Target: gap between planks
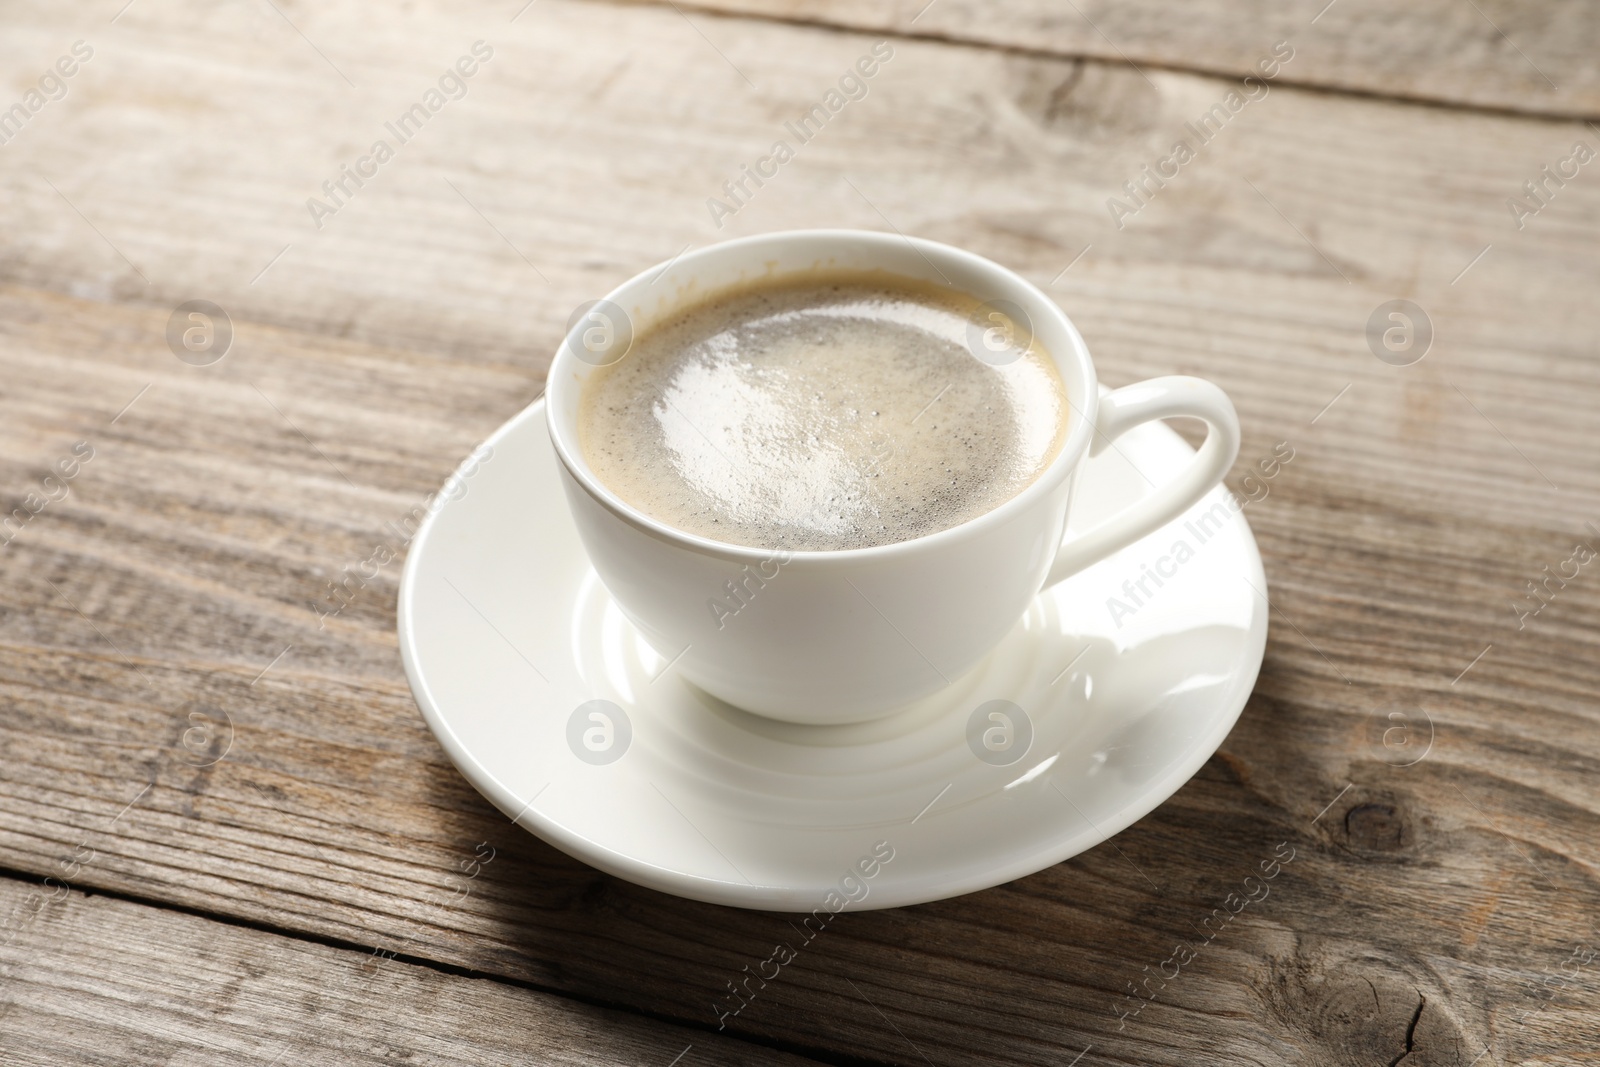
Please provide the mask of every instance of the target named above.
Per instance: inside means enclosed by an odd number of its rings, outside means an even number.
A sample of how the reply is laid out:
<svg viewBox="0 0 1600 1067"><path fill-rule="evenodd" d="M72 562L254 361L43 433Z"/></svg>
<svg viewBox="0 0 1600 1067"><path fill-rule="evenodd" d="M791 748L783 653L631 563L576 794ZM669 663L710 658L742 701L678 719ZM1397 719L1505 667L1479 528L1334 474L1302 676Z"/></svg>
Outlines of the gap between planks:
<svg viewBox="0 0 1600 1067"><path fill-rule="evenodd" d="M1247 75L1237 70L1219 66L1180 64L1149 58L1122 62L1096 53L1029 47L1013 43L995 42L931 31L858 27L849 24L748 11L723 9L704 2L660 0L591 0L617 7L669 7L723 20L757 22L857 36L868 36L976 49L1030 59L1099 64L1108 67L1127 67L1140 72L1151 71L1235 81ZM1460 113L1557 123L1600 122L1600 113L1569 109L1535 109L1460 101L1447 101L1419 95L1323 84L1281 73L1272 79L1272 85L1334 97L1383 102Z"/></svg>
<svg viewBox="0 0 1600 1067"><path fill-rule="evenodd" d="M382 951L385 959L423 968L451 977L485 982L535 993L557 1000L608 1010L677 1027L714 1034L723 1040L796 1056L834 1067L894 1067L887 1061L845 1056L827 1048L816 1048L729 1031L719 1031L707 1023L641 1009L626 1003L584 996L529 980L478 971L417 955L249 919L90 884L68 886L81 897L97 896L157 911L180 914L234 928L238 928L341 951L370 955ZM0 865L0 880L25 885L43 885L44 878Z"/></svg>

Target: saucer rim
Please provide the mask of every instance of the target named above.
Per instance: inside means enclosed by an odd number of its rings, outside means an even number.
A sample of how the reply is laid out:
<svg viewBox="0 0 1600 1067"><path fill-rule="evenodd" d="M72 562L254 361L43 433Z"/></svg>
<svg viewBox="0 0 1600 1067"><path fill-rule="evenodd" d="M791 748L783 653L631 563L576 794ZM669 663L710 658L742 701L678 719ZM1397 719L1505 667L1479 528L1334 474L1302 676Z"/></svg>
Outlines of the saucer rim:
<svg viewBox="0 0 1600 1067"><path fill-rule="evenodd" d="M525 801L474 756L447 720L422 673L414 616L418 574L435 522L447 509L442 507L426 516L409 547L399 586L396 617L400 655L407 679L426 724L458 771L480 793L515 824L568 855L607 874L658 891L711 904L757 910L800 913L822 900L832 885L806 886L759 885L670 869L615 850L548 817L533 807L535 798ZM1003 885L1059 864L1109 840L1174 796L1220 748L1248 704L1263 664L1268 626L1267 612L1258 605L1253 613L1247 650L1230 672L1234 683L1217 701L1231 710L1221 714L1205 737L1193 743L1189 756L1164 774L1142 785L1113 816L1101 819L1064 838L1051 838L1047 847L1020 854L1003 865L949 879L931 871L912 882L887 884L849 910L864 911L929 903ZM545 398L541 395L491 433L482 443L493 447L545 412ZM1252 581L1258 590L1266 588L1263 562L1253 532L1241 514Z"/></svg>

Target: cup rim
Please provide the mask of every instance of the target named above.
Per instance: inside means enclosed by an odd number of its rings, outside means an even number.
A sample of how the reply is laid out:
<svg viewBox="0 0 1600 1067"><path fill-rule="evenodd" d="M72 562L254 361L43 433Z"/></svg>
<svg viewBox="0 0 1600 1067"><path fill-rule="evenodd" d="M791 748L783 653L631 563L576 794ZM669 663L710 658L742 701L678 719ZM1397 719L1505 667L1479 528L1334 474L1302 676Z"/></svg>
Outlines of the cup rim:
<svg viewBox="0 0 1600 1067"><path fill-rule="evenodd" d="M1069 351L1048 350L1066 390L1070 422L1067 435L1055 457L1028 486L996 507L954 526L901 541L866 547L838 549L770 549L730 543L696 535L656 519L619 497L588 468L576 438L576 420L564 417L566 392L583 387L571 375L574 338L582 324L575 325L563 338L550 362L544 394L549 431L558 459L576 483L611 513L644 533L687 549L743 563L758 563L782 554L785 565L832 564L877 562L968 540L1008 522L1049 498L1072 473L1088 450L1099 399L1098 379L1085 342L1067 314L1037 286L1012 270L975 253L933 240L867 230L825 228L778 231L742 237L706 246L640 272L613 288L603 299L624 307L632 291L705 261L768 245L781 245L799 240L844 241L887 249L907 244L932 265L935 257L989 277L1011 290L1033 317L1052 320L1068 339Z"/></svg>

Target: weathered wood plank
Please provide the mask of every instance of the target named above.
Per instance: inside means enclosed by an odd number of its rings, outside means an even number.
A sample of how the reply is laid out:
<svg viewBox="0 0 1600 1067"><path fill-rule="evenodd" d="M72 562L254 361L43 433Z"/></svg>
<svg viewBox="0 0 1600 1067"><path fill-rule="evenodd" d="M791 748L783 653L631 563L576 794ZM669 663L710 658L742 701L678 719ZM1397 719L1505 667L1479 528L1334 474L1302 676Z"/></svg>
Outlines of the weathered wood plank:
<svg viewBox="0 0 1600 1067"><path fill-rule="evenodd" d="M581 1065L698 1063L803 1065L813 1060L501 983L452 974L389 955L324 945L105 897L90 897L57 883L41 886L0 878L0 913L9 917L0 948L5 1003L0 1008L0 1042L8 1064L53 1067L63 1064L390 1064L398 1061L437 1064L535 1063Z"/></svg>
<svg viewBox="0 0 1600 1067"><path fill-rule="evenodd" d="M1211 376L1234 395L1247 429L1240 470L1287 439L1297 456L1248 512L1268 560L1276 623L1259 691L1221 754L1179 796L1106 847L1001 890L896 913L847 915L728 1027L835 1059L997 1063L1146 1063L1391 1062L1415 1017L1413 1060L1516 1062L1592 1046L1595 969L1563 963L1595 938L1597 606L1586 569L1520 630L1511 603L1600 518L1594 340L1600 193L1586 167L1518 230L1504 202L1587 129L1278 89L1251 104L1118 230L1105 202L1229 90L1220 80L904 41L856 100L719 230L704 204L872 48L873 37L690 15L759 92L670 8L616 9L546 0L509 25L426 5L373 22L353 5L285 11L360 88L352 90L289 25L266 10L136 6L109 28L70 90L4 148L0 328L0 504L13 509L81 439L96 453L0 554L0 865L42 876L94 848L74 883L406 953L707 1027L724 986L788 935L784 918L686 904L603 878L509 827L450 768L417 716L393 651L394 563L321 628L312 607L341 566L362 562L475 442L537 393L546 357L573 305L690 243L796 225L894 226L988 253L1050 288L1082 327L1110 383L1176 370ZM318 232L303 202L480 35L497 49L471 87ZM1149 977L1282 841L1297 858L1134 1017L1125 993ZM234 314L235 350L208 368L178 362L161 336L173 304L198 295ZM1401 296L1426 307L1438 335L1426 359L1402 369L1374 358L1363 331L1377 305ZM67 16L39 7L0 46L8 70L45 62L76 33ZM1386 715L1400 703L1433 717L1435 745L1416 767L1401 767ZM462 903L445 908L481 841L499 851ZM42 179L48 178L150 278L149 287Z"/></svg>
<svg viewBox="0 0 1600 1067"><path fill-rule="evenodd" d="M759 16L873 32L986 44L1033 53L1094 58L1146 68L1170 68L1236 78L1259 74L1258 65L1279 41L1292 42L1296 54L1281 76L1288 82L1311 87L1540 114L1590 118L1600 111L1599 14L1582 0L1454 3L1441 0L1396 5L1374 0L1305 0L1289 4L1264 0L1203 0L1184 4L1180 13L1158 0L1006 0L1001 4L976 0L875 0L865 3L848 0L698 0L689 10Z"/></svg>
<svg viewBox="0 0 1600 1067"><path fill-rule="evenodd" d="M1106 848L1001 891L888 915L853 915L730 1025L747 1034L892 1062L916 1062L878 1008L914 1041L975 1062L1027 1063L1084 1049L1165 1064L1267 1059L1283 1041L1317 1054L1363 1039L1385 1051L1423 990L1449 1034L1480 1034L1498 1050L1560 1049L1590 1002L1575 982L1556 1005L1512 1028L1587 929L1600 831L1592 806L1594 600L1558 598L1520 635L1500 596L1517 582L1517 557L1564 559L1563 532L1519 523L1510 506L1488 507L1482 526L1447 522L1455 503L1423 492L1439 475L1437 445L1381 426L1382 404L1339 406L1304 431L1294 392L1246 400L1247 420L1296 441L1297 456L1251 513L1272 564L1276 601L1332 662L1280 620L1259 693L1219 759L1172 802ZM320 632L306 603L320 543L326 571L363 555L412 498L400 488L346 486L303 441L290 448L279 417L222 362L210 378L163 372L83 469L59 512L42 511L6 551L0 689L8 732L0 844L7 865L429 958L711 1025L713 999L790 929L781 917L729 912L661 897L599 876L512 830L448 766L417 717L392 657L393 573ZM421 358L249 326L273 378L327 384L321 400L356 428L319 436L336 463L386 416L423 493L478 431L410 414L397 397L470 410L516 399L477 396L494 372L444 374ZM85 404L72 385L119 370L112 338L136 335L150 314L12 291L5 351L62 410L36 409L64 441L116 405ZM1298 852L1282 881L1160 999L1120 1030L1126 983L1142 981L1283 840ZM1435 717L1441 741L1418 768L1394 769L1382 741L1389 701L1416 701ZM1386 989L1388 1008L1350 1022L1337 974ZM1464 465L1495 469L1503 441L1456 422ZM500 851L461 905L446 909L481 841ZM1482 638L1500 648L1452 687ZM96 851L86 870L62 871L80 847ZM62 329L59 365L38 358ZM255 677L291 640L295 647L263 677ZM106 352L74 366L72 351Z"/></svg>
<svg viewBox="0 0 1600 1067"><path fill-rule="evenodd" d="M511 25L427 5L366 28L362 8L335 4L299 14L302 27L362 88L352 90L282 19L251 23L248 8L134 8L96 37L96 55L5 148L0 223L8 235L4 279L167 309L202 296L238 317L537 372L574 306L689 245L795 224L894 227L970 245L1049 282L1089 243L1096 247L1055 289L1067 295L1087 277L1128 292L1112 264L1171 265L1165 284L1189 286L1196 266L1343 280L1243 179L1248 178L1359 286L1325 302L1327 315L1352 316L1351 341L1377 301L1425 280L1432 298L1471 306L1479 292L1562 257L1580 263L1594 235L1594 184L1587 169L1519 232L1505 202L1592 132L1582 124L1515 123L1276 90L1246 107L1137 215L1116 229L1107 204L1147 164L1158 165L1190 124L1226 99L1227 83L1193 78L924 42L905 42L823 132L802 146L785 128L821 101L871 48L874 38L743 20L720 22L715 46L668 7L627 9L546 0ZM403 146L385 128L479 38L498 50L453 101ZM43 69L79 32L65 14L39 8L0 44L8 70ZM397 154L318 230L306 202L384 137ZM798 155L719 227L707 202L786 137ZM1462 290L1445 284L1491 241L1498 245ZM1576 277L1552 268L1546 283L1576 299ZM740 79L746 67L760 71L759 91Z"/></svg>

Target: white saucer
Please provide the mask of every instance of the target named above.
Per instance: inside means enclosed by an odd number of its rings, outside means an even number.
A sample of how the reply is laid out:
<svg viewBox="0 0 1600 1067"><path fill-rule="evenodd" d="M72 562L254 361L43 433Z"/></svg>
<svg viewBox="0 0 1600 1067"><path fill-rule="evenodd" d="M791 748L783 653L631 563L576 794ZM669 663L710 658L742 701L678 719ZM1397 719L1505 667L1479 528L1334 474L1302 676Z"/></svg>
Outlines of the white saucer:
<svg viewBox="0 0 1600 1067"><path fill-rule="evenodd" d="M1207 530L1184 525L1224 499L1219 487L1189 515L1041 596L991 656L947 689L886 719L862 725L821 727L777 723L729 707L689 686L638 636L592 571L567 512L541 400L511 420L489 440L494 451L421 529L410 548L399 596L399 640L407 674L426 721L458 768L499 810L562 851L613 875L671 894L727 905L793 912L891 907L939 899L1004 883L1068 859L1133 823L1180 788L1221 744L1251 693L1264 653L1268 610L1260 555L1242 514ZM1145 494L1186 463L1193 450L1165 426L1150 424L1130 432L1080 471L1072 524L1079 528ZM1133 603L1121 587L1158 565L1172 574ZM997 699L1020 708L1007 750L1002 722L977 709ZM1195 553L1184 562L1162 561L1182 539ZM1114 595L1134 610L1114 620L1107 600ZM608 738L595 709L615 720Z"/></svg>

